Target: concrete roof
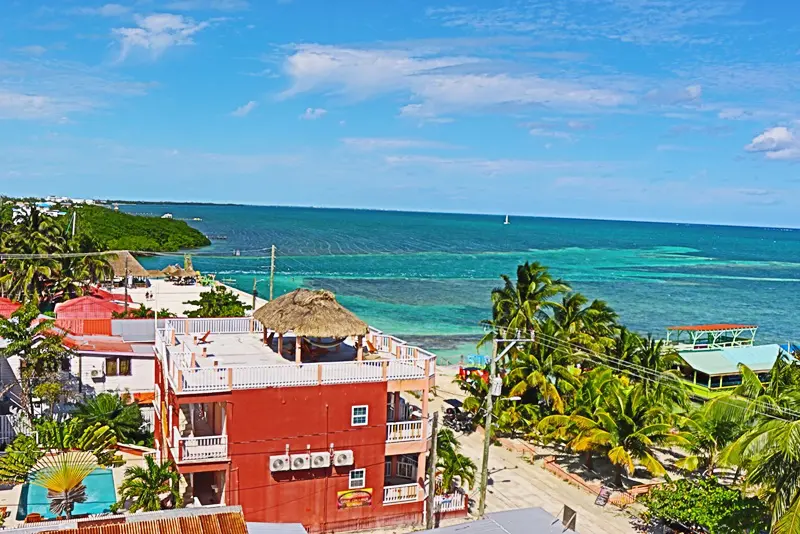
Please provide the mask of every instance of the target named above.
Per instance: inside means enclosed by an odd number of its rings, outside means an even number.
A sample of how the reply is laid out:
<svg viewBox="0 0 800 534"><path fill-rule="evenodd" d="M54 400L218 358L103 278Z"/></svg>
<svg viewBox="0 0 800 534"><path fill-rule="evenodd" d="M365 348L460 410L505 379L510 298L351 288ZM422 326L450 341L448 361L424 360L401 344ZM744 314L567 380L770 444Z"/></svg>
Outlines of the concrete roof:
<svg viewBox="0 0 800 534"><path fill-rule="evenodd" d="M484 519L422 532L442 534L561 534L574 531L565 529L562 525L560 518L556 518L542 508L537 507L490 513ZM578 522L582 519L578 517Z"/></svg>
<svg viewBox="0 0 800 534"><path fill-rule="evenodd" d="M706 350L680 351L679 355L692 369L712 376L716 375L739 374L738 363L746 364L752 371L763 372L771 370L781 349L776 343L770 345L761 345L734 347Z"/></svg>

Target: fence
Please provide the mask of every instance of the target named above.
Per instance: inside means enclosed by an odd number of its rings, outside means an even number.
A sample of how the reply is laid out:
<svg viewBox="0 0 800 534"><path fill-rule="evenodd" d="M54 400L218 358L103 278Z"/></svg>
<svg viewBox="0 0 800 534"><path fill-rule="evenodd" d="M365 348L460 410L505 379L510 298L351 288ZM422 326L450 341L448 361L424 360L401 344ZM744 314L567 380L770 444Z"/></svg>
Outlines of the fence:
<svg viewBox="0 0 800 534"><path fill-rule="evenodd" d="M468 502L467 496L461 491L457 491L453 493L444 495L434 495L434 512L443 514L459 512L465 512L466 514Z"/></svg>
<svg viewBox="0 0 800 534"><path fill-rule="evenodd" d="M402 485L384 487L384 498L383 503L386 505L418 501L419 485L415 483Z"/></svg>

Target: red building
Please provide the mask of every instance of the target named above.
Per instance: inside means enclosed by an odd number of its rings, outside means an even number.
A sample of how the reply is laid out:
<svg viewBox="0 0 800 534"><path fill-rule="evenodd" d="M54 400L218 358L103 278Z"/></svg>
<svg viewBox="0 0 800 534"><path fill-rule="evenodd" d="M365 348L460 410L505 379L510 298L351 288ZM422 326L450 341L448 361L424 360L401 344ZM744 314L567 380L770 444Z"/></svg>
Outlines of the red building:
<svg viewBox="0 0 800 534"><path fill-rule="evenodd" d="M59 320L68 319L111 319L113 313L123 313L125 310L124 304L120 304L101 298L93 296L83 296L56 304L55 309L56 318Z"/></svg>
<svg viewBox="0 0 800 534"><path fill-rule="evenodd" d="M13 313L22 306L20 303L16 302L4 297L0 297L0 317L6 318L10 318Z"/></svg>
<svg viewBox="0 0 800 534"><path fill-rule="evenodd" d="M248 522L301 522L311 533L374 528L385 525L412 524L422 521L424 508L424 466L430 443L430 424L427 399L435 377L435 355L370 328L366 334L339 345L317 338L296 345L293 333L276 336L251 317L224 319L170 319L158 334L156 344L156 440L161 456L174 459L184 481L186 499L202 505L214 504L241 505Z"/></svg>

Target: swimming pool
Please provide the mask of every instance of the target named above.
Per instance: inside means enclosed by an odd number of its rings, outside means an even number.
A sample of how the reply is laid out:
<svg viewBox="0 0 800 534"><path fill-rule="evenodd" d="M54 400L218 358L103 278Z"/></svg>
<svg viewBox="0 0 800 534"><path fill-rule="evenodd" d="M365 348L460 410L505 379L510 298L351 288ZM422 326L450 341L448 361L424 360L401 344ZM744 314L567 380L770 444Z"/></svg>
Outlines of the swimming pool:
<svg viewBox="0 0 800 534"><path fill-rule="evenodd" d="M110 506L117 501L113 476L111 469L98 468L89 475L84 482L86 488L87 502L75 504L73 515L96 514L110 511ZM56 518L49 510L50 502L47 498L47 490L42 487L25 483L22 489L16 520L23 521L28 514L39 513L45 518Z"/></svg>

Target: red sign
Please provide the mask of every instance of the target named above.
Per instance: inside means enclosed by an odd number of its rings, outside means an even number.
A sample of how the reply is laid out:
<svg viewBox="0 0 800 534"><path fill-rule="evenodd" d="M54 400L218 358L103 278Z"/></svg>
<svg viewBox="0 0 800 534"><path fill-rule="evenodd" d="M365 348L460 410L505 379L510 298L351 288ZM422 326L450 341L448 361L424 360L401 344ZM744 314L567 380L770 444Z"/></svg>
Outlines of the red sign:
<svg viewBox="0 0 800 534"><path fill-rule="evenodd" d="M350 490L337 492L337 508L339 509L354 508L367 506L371 506L372 502L372 488L363 488L365 489Z"/></svg>

